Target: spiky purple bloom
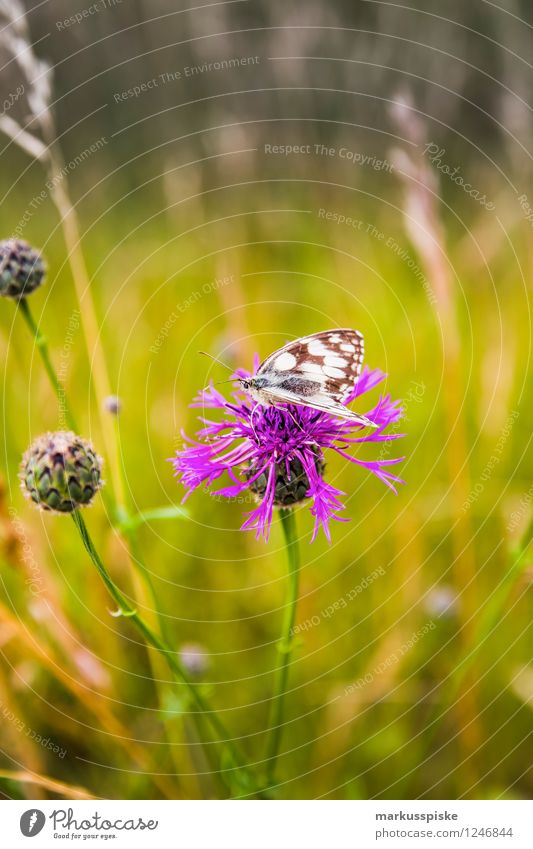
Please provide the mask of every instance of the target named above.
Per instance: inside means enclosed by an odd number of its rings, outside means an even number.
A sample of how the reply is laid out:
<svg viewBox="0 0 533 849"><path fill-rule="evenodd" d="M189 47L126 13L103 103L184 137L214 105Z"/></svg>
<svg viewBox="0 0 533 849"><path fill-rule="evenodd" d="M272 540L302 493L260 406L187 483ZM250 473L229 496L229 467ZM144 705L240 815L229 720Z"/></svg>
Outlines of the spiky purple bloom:
<svg viewBox="0 0 533 849"><path fill-rule="evenodd" d="M362 426L306 407L291 405L279 408L257 405L239 386L233 393L233 401L227 401L221 393L212 386L200 392L190 406L223 412L222 420L214 421L202 416L200 420L204 425L194 441L184 435L185 445L172 460L176 477L187 488L186 498L203 483L208 487L226 472L234 483L211 493L231 498L248 489L259 499L259 505L248 514L241 529L256 529L256 535L268 538L274 506L287 507L307 498L313 499L310 510L315 519L312 541L321 526L330 541L329 520L348 521L337 515L346 508L339 498L346 494L325 481L323 475L325 469L324 450L331 449L350 461L371 471L396 493L395 484L404 482L387 470L405 458L389 459L381 457L375 460L362 460L347 451L349 447L364 443L387 443L404 435L393 432L385 433L386 429L398 422L402 415L401 402L392 402L389 395L381 396L375 406L364 414L379 427L361 436ZM378 369L370 370L366 366L344 403L348 404L373 389L387 376ZM238 370L239 377L249 377L247 372Z"/></svg>

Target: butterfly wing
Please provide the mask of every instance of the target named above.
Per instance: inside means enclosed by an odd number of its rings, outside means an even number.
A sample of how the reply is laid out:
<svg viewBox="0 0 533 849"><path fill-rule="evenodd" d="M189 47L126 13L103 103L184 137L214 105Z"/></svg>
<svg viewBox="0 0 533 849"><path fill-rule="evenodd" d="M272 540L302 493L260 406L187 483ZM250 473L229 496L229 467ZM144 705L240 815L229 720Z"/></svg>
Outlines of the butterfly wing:
<svg viewBox="0 0 533 849"><path fill-rule="evenodd" d="M260 379L262 384L260 392L264 403L292 403L311 408L353 421L364 426L377 426L367 418L351 411L342 402L352 389L361 370L364 353L364 343L362 334L352 329L338 329L322 332L298 339L289 343L269 356L259 367L256 377Z"/></svg>
<svg viewBox="0 0 533 849"><path fill-rule="evenodd" d="M257 373L258 377L272 374L297 376L317 384L317 390L339 403L350 393L361 370L364 354L364 341L361 333L352 329L335 329L306 336L290 342L269 356L260 366Z"/></svg>

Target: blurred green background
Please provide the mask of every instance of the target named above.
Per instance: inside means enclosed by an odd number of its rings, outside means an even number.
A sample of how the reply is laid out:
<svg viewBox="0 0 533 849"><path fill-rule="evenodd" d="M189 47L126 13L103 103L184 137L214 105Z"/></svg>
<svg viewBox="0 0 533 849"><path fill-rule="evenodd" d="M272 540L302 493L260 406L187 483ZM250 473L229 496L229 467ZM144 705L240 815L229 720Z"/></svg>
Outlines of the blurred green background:
<svg viewBox="0 0 533 849"><path fill-rule="evenodd" d="M211 379L226 380L226 371L197 352L207 351L231 365L250 367L255 351L264 357L288 339L336 326L354 326L365 334L367 364L387 371L385 390L404 402L406 438L379 450L406 457L398 472L407 482L396 497L371 476L335 457L329 458L327 476L346 493L348 524L333 523L331 546L321 536L310 546L312 520L305 506L297 510L303 565L298 621L302 627L291 668L278 795L284 798L524 798L531 794L530 566L526 555L531 514L531 229L526 203L533 203L531 156L531 11L527 3L459 3L400 6L381 2L268 4L254 0L178 9L167 1L117 3L90 13L78 0L26 7L35 54L50 63L50 105L65 166L58 182L71 193L91 284L78 301L62 225L44 167L2 134L0 219L3 238L16 233L44 251L49 269L46 284L30 299L83 432L106 457L104 427L115 431L132 511L179 505L182 497L167 460L198 425L189 400ZM13 302L0 303L2 391L0 666L0 787L5 798L67 797L78 792L113 798L213 797L224 793L192 730L187 699L125 621L109 617L110 603L68 519L33 511L17 488L19 458L35 435L58 428L58 408L35 346ZM253 765L261 762L286 583L282 534L276 520L268 545L239 529L247 503L226 502L198 491L187 501L188 519L149 520L139 526L139 539L172 645L199 644L209 660L198 679ZM135 598L138 582L113 514L109 465L107 488L85 518L116 583ZM111 390L123 403L116 423L101 407L95 389L95 339L87 348L79 318L93 301ZM21 85L12 25L2 31L2 86L6 99ZM44 128L29 112L27 90L2 112L40 138ZM470 662L457 694L452 687L459 660ZM480 637L485 614L496 599L498 617ZM502 582L516 563L516 548L526 552L502 596ZM477 200L452 178L455 170L479 193ZM137 595L139 609L151 618L154 605Z"/></svg>

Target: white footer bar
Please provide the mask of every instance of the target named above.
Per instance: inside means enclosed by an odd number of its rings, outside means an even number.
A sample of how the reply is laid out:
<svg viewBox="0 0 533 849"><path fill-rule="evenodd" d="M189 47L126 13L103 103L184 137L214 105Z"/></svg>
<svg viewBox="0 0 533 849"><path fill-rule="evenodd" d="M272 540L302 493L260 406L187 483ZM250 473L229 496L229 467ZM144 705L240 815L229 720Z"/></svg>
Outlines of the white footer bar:
<svg viewBox="0 0 533 849"><path fill-rule="evenodd" d="M21 846L35 848L76 844L124 847L183 847L187 849L296 849L324 849L329 846L345 849L365 849L369 847L403 847L424 849L453 846L528 848L533 847L533 805L527 801L198 801L106 800L102 801L7 801L0 803L1 845L9 849Z"/></svg>

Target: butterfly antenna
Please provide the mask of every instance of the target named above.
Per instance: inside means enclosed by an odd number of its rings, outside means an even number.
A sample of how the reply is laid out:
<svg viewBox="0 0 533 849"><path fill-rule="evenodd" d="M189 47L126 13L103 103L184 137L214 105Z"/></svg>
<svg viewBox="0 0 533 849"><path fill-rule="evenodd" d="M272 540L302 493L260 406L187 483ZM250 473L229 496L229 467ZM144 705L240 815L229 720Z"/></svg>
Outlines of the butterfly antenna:
<svg viewBox="0 0 533 849"><path fill-rule="evenodd" d="M217 363L221 365L229 371L233 371L227 364L210 354L204 351L200 351L197 353L204 355L208 357ZM224 381L220 381L213 384L215 386L221 385L234 382L236 378L233 377ZM201 391L205 391L211 387L207 386Z"/></svg>
<svg viewBox="0 0 533 849"><path fill-rule="evenodd" d="M206 356L221 365L229 371L233 370L225 363L219 359L212 355L204 351L199 351L198 353Z"/></svg>

